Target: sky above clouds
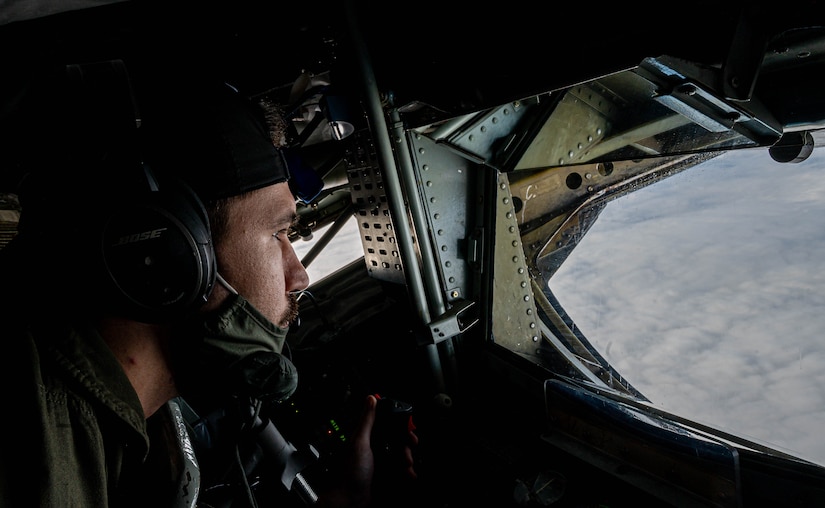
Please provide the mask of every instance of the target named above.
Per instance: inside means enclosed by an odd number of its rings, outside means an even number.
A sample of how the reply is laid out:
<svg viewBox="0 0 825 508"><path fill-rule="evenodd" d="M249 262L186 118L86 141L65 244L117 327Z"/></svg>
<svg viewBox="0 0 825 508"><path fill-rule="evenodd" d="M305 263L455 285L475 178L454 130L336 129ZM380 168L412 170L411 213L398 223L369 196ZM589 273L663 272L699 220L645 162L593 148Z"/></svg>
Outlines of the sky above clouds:
<svg viewBox="0 0 825 508"><path fill-rule="evenodd" d="M766 150L731 152L611 203L551 281L550 288L592 344L636 388L660 408L825 465L825 440L820 436L825 424L825 150L817 149L807 162L782 165L771 160ZM308 270L312 282L363 254L356 222L351 220ZM312 243L299 241L293 245L301 258Z"/></svg>
<svg viewBox="0 0 825 508"><path fill-rule="evenodd" d="M610 363L655 405L663 409L729 431L825 465L825 441L820 434L825 425L825 150L816 150L808 160L798 164L776 164L765 151L731 152L611 203L551 281L550 288L586 336Z"/></svg>

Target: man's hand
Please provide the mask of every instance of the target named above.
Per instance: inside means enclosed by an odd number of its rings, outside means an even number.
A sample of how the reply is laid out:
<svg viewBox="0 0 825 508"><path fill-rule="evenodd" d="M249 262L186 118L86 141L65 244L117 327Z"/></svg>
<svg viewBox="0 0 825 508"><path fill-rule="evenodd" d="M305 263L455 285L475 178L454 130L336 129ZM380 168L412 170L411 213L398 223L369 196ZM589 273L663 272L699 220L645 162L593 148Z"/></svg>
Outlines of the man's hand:
<svg viewBox="0 0 825 508"><path fill-rule="evenodd" d="M372 499L372 485L375 472L375 463L373 451L371 447L371 437L376 415L377 400L375 396L367 395L364 406L358 426L354 433L349 454L342 463L341 477L336 487L324 493L319 497L318 505L327 508L362 508L368 506ZM418 438L413 430L408 430L408 445L404 447L402 472L387 472L394 474L402 474L411 479L415 479L417 475L414 466L414 461L412 448L418 444Z"/></svg>

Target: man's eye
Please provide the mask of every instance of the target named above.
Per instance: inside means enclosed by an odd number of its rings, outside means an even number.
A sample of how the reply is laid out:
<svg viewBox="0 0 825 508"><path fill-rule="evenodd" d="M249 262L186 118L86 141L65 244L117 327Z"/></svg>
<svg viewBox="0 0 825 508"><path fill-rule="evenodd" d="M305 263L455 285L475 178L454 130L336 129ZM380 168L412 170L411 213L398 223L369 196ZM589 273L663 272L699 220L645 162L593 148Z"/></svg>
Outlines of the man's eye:
<svg viewBox="0 0 825 508"><path fill-rule="evenodd" d="M293 227L289 227L289 228L282 229L277 231L278 232L273 233L273 236L277 238L286 237L292 236L295 232L297 230Z"/></svg>

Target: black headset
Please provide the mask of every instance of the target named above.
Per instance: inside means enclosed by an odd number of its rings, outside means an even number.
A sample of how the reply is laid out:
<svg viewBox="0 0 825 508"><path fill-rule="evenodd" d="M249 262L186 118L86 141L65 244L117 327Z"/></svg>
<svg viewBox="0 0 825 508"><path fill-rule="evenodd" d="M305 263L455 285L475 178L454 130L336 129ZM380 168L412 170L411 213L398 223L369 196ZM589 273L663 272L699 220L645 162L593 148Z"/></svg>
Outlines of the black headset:
<svg viewBox="0 0 825 508"><path fill-rule="evenodd" d="M159 322L182 316L196 309L206 302L216 279L216 263L208 216L201 201L188 185L180 181L171 179L160 184L147 165L143 165L149 190L112 207L101 223L100 250L105 279L117 300L118 310L122 309L125 315L145 322Z"/></svg>
<svg viewBox="0 0 825 508"><path fill-rule="evenodd" d="M196 310L206 301L215 283L217 271L213 242L206 209L196 193L183 181L169 175L155 175L150 166L140 159L136 126L140 123L128 75L123 61L114 60L78 66L67 66L67 72L80 80L83 93L93 90L95 95L90 99L95 107L120 108L128 118L124 123L133 126L120 132L128 139L131 134L136 138L127 145L126 154L110 166L103 164L107 174L100 183L106 196L92 235L93 250L89 260L102 281L101 305L127 317L146 322L159 322L173 320ZM106 111L105 116L109 119L113 113Z"/></svg>

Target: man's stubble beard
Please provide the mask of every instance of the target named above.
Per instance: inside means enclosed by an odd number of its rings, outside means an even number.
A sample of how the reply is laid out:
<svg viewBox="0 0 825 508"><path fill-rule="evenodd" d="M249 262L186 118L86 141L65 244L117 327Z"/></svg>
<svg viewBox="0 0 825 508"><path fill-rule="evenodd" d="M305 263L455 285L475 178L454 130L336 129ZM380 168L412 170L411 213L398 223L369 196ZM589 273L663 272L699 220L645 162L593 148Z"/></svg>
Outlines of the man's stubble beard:
<svg viewBox="0 0 825 508"><path fill-rule="evenodd" d="M294 293L289 293L287 296L287 303L288 305L281 320L278 325L284 329L294 323L298 318L300 306L298 300L298 295Z"/></svg>

